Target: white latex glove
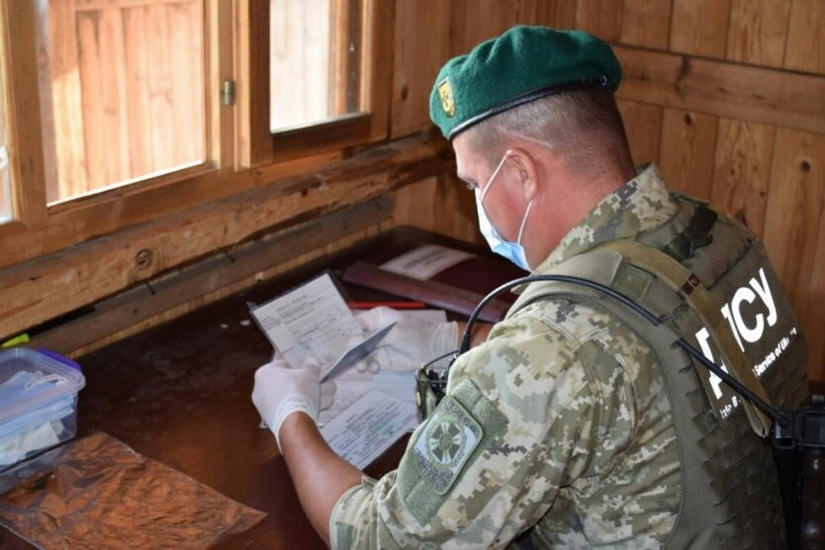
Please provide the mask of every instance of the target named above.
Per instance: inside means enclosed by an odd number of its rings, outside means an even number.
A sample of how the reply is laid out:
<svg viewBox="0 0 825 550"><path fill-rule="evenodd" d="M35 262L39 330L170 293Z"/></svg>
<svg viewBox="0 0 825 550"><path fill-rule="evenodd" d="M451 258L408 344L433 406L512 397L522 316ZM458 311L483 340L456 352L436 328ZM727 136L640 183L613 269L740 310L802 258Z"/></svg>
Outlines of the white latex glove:
<svg viewBox="0 0 825 550"><path fill-rule="evenodd" d="M260 367L256 372L252 400L263 420L275 436L280 449L279 430L284 420L291 414L297 412L303 412L317 422L321 394L320 383L320 367L314 359L308 359L300 368L292 369L282 360L277 359Z"/></svg>
<svg viewBox="0 0 825 550"><path fill-rule="evenodd" d="M367 335L372 334L394 322L397 323L383 339L369 357L357 364L356 368L362 372L368 370L374 373L381 369L396 371L408 371L417 369L423 364L456 349L458 345L458 327L456 322L446 322L436 323L406 316L399 312L387 307L378 307L355 315Z"/></svg>

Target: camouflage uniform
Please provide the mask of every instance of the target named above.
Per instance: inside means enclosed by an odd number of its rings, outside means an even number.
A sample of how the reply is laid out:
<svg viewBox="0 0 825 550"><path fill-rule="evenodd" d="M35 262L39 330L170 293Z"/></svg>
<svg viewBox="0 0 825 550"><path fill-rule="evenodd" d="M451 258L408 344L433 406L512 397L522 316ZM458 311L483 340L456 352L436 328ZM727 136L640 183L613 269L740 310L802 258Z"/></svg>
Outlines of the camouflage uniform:
<svg viewBox="0 0 825 550"><path fill-rule="evenodd" d="M541 519L543 526L540 544L565 546L655 547L663 545L675 524L680 502L680 474L679 453L668 399L655 354L633 331L609 314L561 298L532 303L493 328L487 341L458 359L451 370L447 395L433 415L415 431L398 469L377 481L366 479L341 497L329 521L333 548L412 547L476 548L503 547ZM677 211L654 166L648 166L639 175L602 201L579 225L572 229L535 273L543 272L601 243L620 238L633 238L668 221Z"/></svg>

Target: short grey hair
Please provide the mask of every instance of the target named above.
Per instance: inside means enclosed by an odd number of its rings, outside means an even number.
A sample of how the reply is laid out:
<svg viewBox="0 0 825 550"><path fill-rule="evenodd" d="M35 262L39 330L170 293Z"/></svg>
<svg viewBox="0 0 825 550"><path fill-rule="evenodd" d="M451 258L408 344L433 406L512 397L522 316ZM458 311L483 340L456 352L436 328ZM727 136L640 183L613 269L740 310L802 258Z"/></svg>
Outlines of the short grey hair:
<svg viewBox="0 0 825 550"><path fill-rule="evenodd" d="M510 109L479 123L470 130L473 147L489 153L491 163L495 163L504 153L512 138L520 138L548 148L572 169L589 174L594 174L632 164L622 119L612 92L600 90L579 90L550 95Z"/></svg>

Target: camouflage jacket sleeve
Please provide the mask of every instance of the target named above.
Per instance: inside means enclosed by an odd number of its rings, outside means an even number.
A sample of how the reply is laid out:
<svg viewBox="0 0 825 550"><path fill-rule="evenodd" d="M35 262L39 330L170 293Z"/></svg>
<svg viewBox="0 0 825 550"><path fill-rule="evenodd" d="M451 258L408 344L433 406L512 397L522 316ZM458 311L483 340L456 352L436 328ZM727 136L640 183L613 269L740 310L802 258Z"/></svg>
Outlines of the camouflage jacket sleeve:
<svg viewBox="0 0 825 550"><path fill-rule="evenodd" d="M632 386L613 352L616 342L606 337L610 319L580 306L558 301L546 301L530 306L495 327L487 342L461 357L452 368L447 396L428 420L415 431L397 470L376 481L368 480L341 496L330 518L332 548L446 547L459 548L500 547L537 522L553 504L559 489L584 476L597 478L609 472L618 454L628 445L635 423Z"/></svg>

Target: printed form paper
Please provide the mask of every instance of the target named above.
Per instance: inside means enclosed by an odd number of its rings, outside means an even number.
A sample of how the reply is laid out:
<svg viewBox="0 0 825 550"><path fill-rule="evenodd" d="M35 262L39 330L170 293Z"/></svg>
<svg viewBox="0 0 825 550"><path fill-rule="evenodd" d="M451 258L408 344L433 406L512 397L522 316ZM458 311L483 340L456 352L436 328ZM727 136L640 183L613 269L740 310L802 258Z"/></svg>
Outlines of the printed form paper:
<svg viewBox="0 0 825 550"><path fill-rule="evenodd" d="M415 372L381 371L377 373L359 372L355 369L351 369L336 377L334 383L335 390L332 403L326 408L319 411L318 425L323 427L369 392L374 390L411 404L416 404L416 391Z"/></svg>
<svg viewBox="0 0 825 550"><path fill-rule="evenodd" d="M475 256L470 253L435 244L422 246L395 258L381 265L382 269L399 274L422 280L427 280L442 271Z"/></svg>
<svg viewBox="0 0 825 550"><path fill-rule="evenodd" d="M323 367L331 368L347 349L353 338L363 339L363 330L348 307L329 274L326 273L266 303L251 310L253 317L276 349L280 351L287 363L294 368L300 367L307 358L315 357Z"/></svg>
<svg viewBox="0 0 825 550"><path fill-rule="evenodd" d="M371 390L321 429L322 436L336 453L359 469L363 469L376 459L404 434L418 426L417 411L415 405L384 394L377 390Z"/></svg>

